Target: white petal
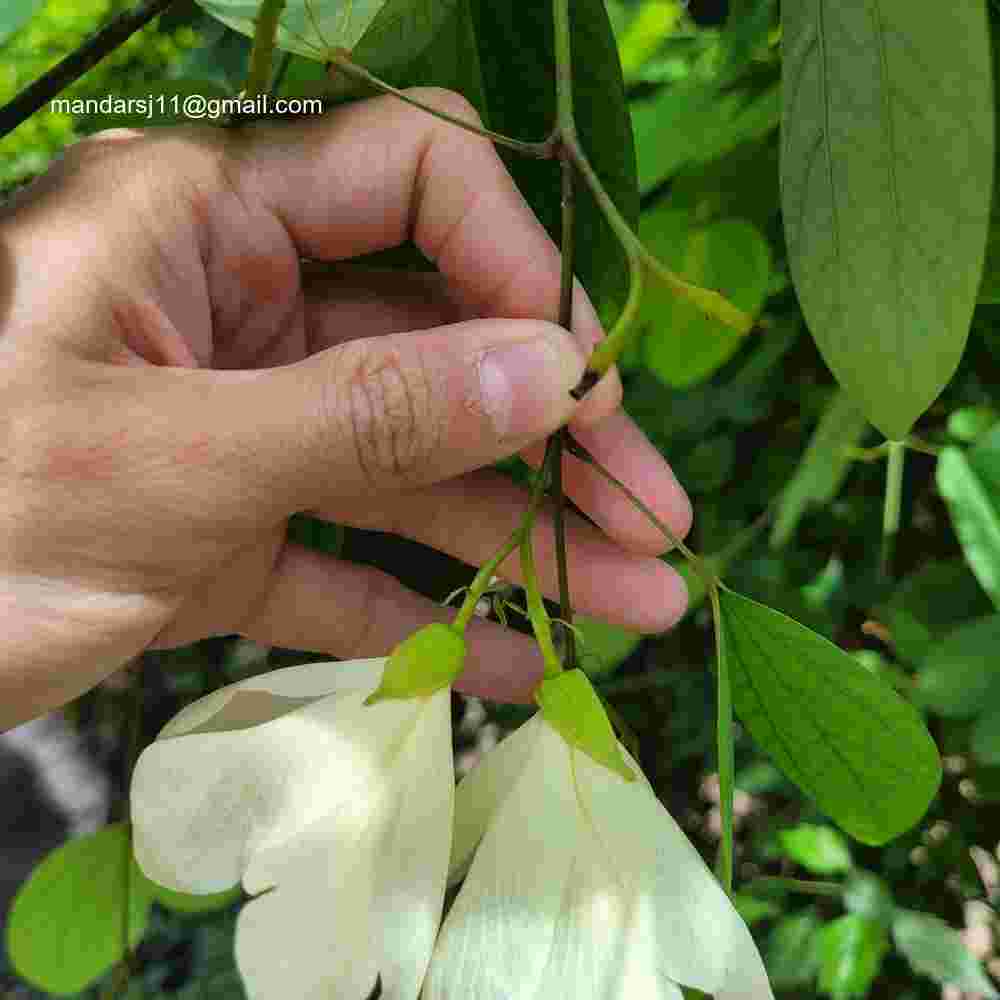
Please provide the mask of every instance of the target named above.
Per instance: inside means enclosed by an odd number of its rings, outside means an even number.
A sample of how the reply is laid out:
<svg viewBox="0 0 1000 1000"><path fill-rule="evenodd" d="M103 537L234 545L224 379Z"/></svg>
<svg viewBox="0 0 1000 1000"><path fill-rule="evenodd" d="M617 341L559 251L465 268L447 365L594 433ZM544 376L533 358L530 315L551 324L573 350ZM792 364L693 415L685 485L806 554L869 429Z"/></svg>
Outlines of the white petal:
<svg viewBox="0 0 1000 1000"><path fill-rule="evenodd" d="M443 689L430 697L397 761L393 774L399 791L394 819L376 850L378 859L373 920L377 933L383 1000L417 1000L440 924L445 888L454 804L454 772L452 754L451 689Z"/></svg>
<svg viewBox="0 0 1000 1000"><path fill-rule="evenodd" d="M473 854L495 813L519 778L535 750L540 731L541 715L536 714L487 754L475 768L459 782L455 795L455 818L448 883L454 884L466 874Z"/></svg>
<svg viewBox="0 0 1000 1000"><path fill-rule="evenodd" d="M716 1000L769 1000L772 996L764 968L750 933L704 861L646 783L627 783L576 751L574 763L588 823L592 825L594 841L606 855L608 865L615 865L633 898L632 930L636 946L645 948L656 958L660 973L675 981L715 995Z"/></svg>
<svg viewBox="0 0 1000 1000"><path fill-rule="evenodd" d="M338 828L348 834L370 827L384 805L380 799L391 792L389 749L395 749L404 725L418 709L415 702L388 702L372 707L362 706L363 694L324 697L261 725L239 731L195 733L155 742L139 757L132 782L132 810L136 859L147 875L162 884L185 891L212 892L233 885L242 877L250 893L276 884L283 853L298 836L328 815L334 817Z"/></svg>
<svg viewBox="0 0 1000 1000"><path fill-rule="evenodd" d="M521 774L498 809L476 853L464 885L443 926L424 987L424 1000L537 1000L548 962L558 917L569 880L575 834L575 821L568 747L559 737L557 745L535 738L534 749ZM561 989L553 995L585 1000ZM536 735L543 738L550 727L540 726Z"/></svg>
<svg viewBox="0 0 1000 1000"><path fill-rule="evenodd" d="M200 732L242 729L271 720L315 699L337 693L363 692L368 695L378 685L386 658L316 663L290 667L262 674L221 688L185 707L160 732L158 739Z"/></svg>

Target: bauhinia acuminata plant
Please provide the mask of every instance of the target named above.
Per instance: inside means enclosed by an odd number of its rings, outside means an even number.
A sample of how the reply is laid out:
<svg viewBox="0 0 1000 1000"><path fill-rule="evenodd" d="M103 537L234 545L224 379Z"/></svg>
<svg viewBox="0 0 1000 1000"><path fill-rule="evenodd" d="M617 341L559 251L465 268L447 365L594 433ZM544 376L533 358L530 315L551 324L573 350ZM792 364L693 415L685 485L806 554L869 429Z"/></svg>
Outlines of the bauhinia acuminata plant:
<svg viewBox="0 0 1000 1000"><path fill-rule="evenodd" d="M519 528L477 572L452 623L419 630L382 660L288 668L220 689L182 711L139 758L131 794L136 883L198 894L242 888L255 898L242 910L235 943L239 966L251 997L367 996L378 981L384 997L607 996L676 997L681 986L725 997L770 997L770 987L752 939L728 898L734 892L734 714L780 768L845 832L866 845L884 844L920 821L942 778L938 752L915 708L843 650L785 615L726 587L719 561L697 555L564 429L548 440ZM782 197L791 273L811 334L842 388L853 426L870 422L886 437L885 568L888 573L900 518L904 455L914 423L948 382L963 351L983 265L993 167L992 97L985 6L974 0L942 20L900 3L818 5L783 2L784 59ZM335 88L387 93L495 142L563 251L558 323L571 329L573 280L579 275L609 327L574 394L580 398L636 344L645 296L668 294L741 337L768 324L713 289L688 281L652 251L638 230L638 180L618 56L603 0L551 0L533 5L465 0L198 0L203 9L253 40L245 94L260 95L272 88L276 50L323 63ZM714 619L721 841L715 878L658 801L579 664L562 515L564 462L587 462L626 496L682 556ZM535 715L454 789L449 713L451 685L463 670L465 627L510 557L521 559L526 612L545 665ZM486 107L485 123L456 119L406 91L406 68L454 21L467 22L553 85L531 105L547 118L530 138L508 133L519 109ZM531 529L546 501L553 503L560 596L558 615L550 616L539 590ZM921 153L944 134L950 151L944 179ZM962 64L932 62L943 43L964 54ZM442 924L445 888L465 882ZM619 145L593 141L601 128L618 131ZM130 924L118 956L135 941Z"/></svg>

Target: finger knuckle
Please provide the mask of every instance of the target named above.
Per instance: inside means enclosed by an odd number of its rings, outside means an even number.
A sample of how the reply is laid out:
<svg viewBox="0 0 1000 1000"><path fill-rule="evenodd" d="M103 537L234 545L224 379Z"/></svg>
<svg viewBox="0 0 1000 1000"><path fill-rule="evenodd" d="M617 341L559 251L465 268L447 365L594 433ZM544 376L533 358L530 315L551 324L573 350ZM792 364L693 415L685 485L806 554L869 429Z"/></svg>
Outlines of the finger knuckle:
<svg viewBox="0 0 1000 1000"><path fill-rule="evenodd" d="M393 349L375 351L362 345L356 345L347 352L345 378L342 393L348 424L348 432L355 448L358 467L369 486L413 485L423 482L427 464L440 444L442 430L439 409L440 394L428 367L418 358L404 358Z"/></svg>
<svg viewBox="0 0 1000 1000"><path fill-rule="evenodd" d="M413 87L407 90L407 94L437 110L461 119L466 122L478 126L482 124L482 118L475 106L461 93L441 87L428 87Z"/></svg>

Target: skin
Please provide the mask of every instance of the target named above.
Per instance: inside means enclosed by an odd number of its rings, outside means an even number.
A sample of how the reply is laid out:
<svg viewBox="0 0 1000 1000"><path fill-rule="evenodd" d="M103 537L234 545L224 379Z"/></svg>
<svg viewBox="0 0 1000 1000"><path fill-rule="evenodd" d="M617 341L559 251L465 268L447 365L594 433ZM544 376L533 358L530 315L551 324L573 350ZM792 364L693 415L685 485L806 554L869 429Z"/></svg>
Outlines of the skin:
<svg viewBox="0 0 1000 1000"><path fill-rule="evenodd" d="M559 254L517 191L491 144L390 98L378 98L310 120L230 130L181 129L106 133L73 146L51 171L6 206L0 215L0 666L0 727L8 727L72 700L148 648L176 646L212 635L238 633L262 643L321 651L343 659L384 654L419 625L453 615L374 569L352 565L284 542L288 516L301 511L350 525L400 533L477 565L495 551L519 520L527 495L485 465L518 451L537 464L545 435L567 422L587 447L683 537L690 526L691 506L669 468L620 408L620 384L613 372L579 405L569 395L601 330L585 293L577 288L574 337L547 321L558 313ZM666 629L684 612L684 583L660 560L664 539L581 462L566 457L566 490L600 529L575 516L569 524L571 578L579 611L650 633ZM542 670L531 639L479 620L469 627L470 660L459 689L500 700L527 700ZM421 275L363 270L350 259L409 239L437 264L439 274ZM542 516L536 534L540 581L549 596L557 593L550 521ZM471 120L476 113L455 93L424 89L418 97ZM518 559L503 570L518 581Z"/></svg>

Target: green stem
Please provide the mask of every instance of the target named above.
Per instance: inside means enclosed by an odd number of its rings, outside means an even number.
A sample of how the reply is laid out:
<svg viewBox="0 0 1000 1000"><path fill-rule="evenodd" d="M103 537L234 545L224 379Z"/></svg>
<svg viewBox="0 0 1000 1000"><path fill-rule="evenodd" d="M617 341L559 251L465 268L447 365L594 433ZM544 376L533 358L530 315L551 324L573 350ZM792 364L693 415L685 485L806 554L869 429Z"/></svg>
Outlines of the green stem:
<svg viewBox="0 0 1000 1000"><path fill-rule="evenodd" d="M703 580L707 588L711 589L719 583L718 576L706 565L705 560L692 551L631 489L611 473L583 446L573 438L567 440L567 449L571 454L590 465L607 481L626 496L633 506L641 512L691 564L693 569Z"/></svg>
<svg viewBox="0 0 1000 1000"><path fill-rule="evenodd" d="M888 458L883 526L882 555L881 567L884 576L888 578L892 576L892 566L896 539L899 533L906 445L903 441L888 442Z"/></svg>
<svg viewBox="0 0 1000 1000"><path fill-rule="evenodd" d="M753 319L717 292L694 285L681 278L659 261L645 246L619 211L594 170L575 135L563 132L562 145L589 188L600 210L619 241L628 258L630 273L630 292L626 310L636 297L635 284L641 279L643 269L648 270L669 286L674 293L689 300L704 312L745 334L753 327ZM602 374L613 365L627 345L631 322L637 309L637 303L633 308L627 324L620 320L613 334L601 342L591 356L587 366L590 371Z"/></svg>
<svg viewBox="0 0 1000 1000"><path fill-rule="evenodd" d="M840 897L843 893L843 886L833 882L814 882L806 880L778 877L759 877L746 885L746 891L751 892L755 890L772 890L796 892L825 897Z"/></svg>
<svg viewBox="0 0 1000 1000"><path fill-rule="evenodd" d="M288 0L262 0L255 22L255 33L250 59L248 78L244 90L245 96L252 98L269 93L271 78L273 56L279 20Z"/></svg>
<svg viewBox="0 0 1000 1000"><path fill-rule="evenodd" d="M466 121L435 108L413 97L375 76L363 67L353 62L344 50L335 50L329 55L330 63L350 78L365 83L381 92L391 95L440 119L475 134L489 139L496 144L526 156L541 159L553 159L557 154L557 143L554 135L540 142L522 141L485 128L480 125Z"/></svg>
<svg viewBox="0 0 1000 1000"><path fill-rule="evenodd" d="M734 875L734 822L735 758L733 728L733 711L731 681L725 648L718 585L713 585L708 590L712 606L717 660L717 748L720 796L721 838L717 870L720 881L728 894L732 895Z"/></svg>
<svg viewBox="0 0 1000 1000"><path fill-rule="evenodd" d="M527 612L539 647L543 658L545 679L550 679L559 675L563 668L552 637L551 622L545 607L538 585L530 529L521 543L520 551Z"/></svg>

